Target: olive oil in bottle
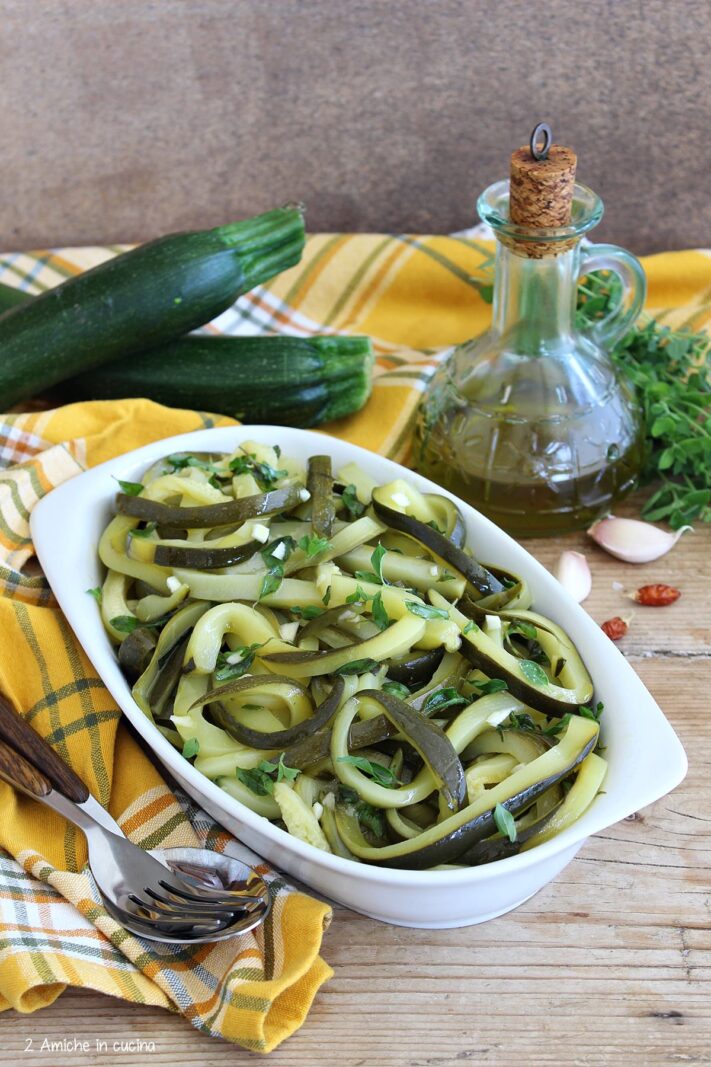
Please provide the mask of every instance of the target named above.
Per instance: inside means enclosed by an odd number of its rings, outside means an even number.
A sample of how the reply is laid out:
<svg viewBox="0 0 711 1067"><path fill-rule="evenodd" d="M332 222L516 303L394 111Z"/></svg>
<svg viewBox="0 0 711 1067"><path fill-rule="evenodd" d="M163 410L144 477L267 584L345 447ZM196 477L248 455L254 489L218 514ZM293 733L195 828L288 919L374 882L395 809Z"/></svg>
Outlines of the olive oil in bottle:
<svg viewBox="0 0 711 1067"><path fill-rule="evenodd" d="M571 150L552 145L539 160L534 135L530 147L520 149L512 156L511 181L494 184L479 197L479 214L494 230L497 241L492 327L485 335L457 347L435 372L418 412L413 459L417 470L464 498L517 538L558 533L588 525L634 487L643 457L642 416L630 386L620 378L608 355L613 344L629 329L641 310L645 292L644 274L637 258L615 246L590 245L583 251L580 238L602 218L602 202L590 189L574 183L575 157ZM578 278L595 270L611 270L622 278L622 302L611 315L583 331L575 326Z"/></svg>

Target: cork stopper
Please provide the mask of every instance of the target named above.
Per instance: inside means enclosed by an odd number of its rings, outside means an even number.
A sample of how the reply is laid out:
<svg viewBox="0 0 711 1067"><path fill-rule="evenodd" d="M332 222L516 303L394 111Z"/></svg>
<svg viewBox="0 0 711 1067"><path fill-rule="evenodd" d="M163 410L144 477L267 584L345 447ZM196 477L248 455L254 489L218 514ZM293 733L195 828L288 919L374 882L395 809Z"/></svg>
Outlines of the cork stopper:
<svg viewBox="0 0 711 1067"><path fill-rule="evenodd" d="M533 131L530 144L519 148L512 153L510 163L510 186L509 217L511 222L531 229L563 227L570 224L577 158L573 149L560 145L550 144L550 131L542 124ZM514 241L512 245L517 253L532 258L559 254L571 247L570 242L548 242ZM536 147L537 135L540 128L545 131L543 148Z"/></svg>

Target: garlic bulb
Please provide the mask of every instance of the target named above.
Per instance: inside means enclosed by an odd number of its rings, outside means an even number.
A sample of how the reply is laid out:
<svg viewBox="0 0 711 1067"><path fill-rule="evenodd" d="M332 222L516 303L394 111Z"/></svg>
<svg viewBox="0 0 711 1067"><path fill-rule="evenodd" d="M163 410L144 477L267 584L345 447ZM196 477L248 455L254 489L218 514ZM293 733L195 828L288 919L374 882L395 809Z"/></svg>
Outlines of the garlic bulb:
<svg viewBox="0 0 711 1067"><path fill-rule="evenodd" d="M589 535L599 546L612 555L626 562L638 564L654 561L669 552L683 533L692 527L686 526L674 532L668 532L644 521L610 516L597 522L587 531Z"/></svg>
<svg viewBox="0 0 711 1067"><path fill-rule="evenodd" d="M555 576L561 584L574 598L579 603L583 602L591 592L592 582L590 570L585 556L581 553L574 551L564 551L559 558L555 570Z"/></svg>

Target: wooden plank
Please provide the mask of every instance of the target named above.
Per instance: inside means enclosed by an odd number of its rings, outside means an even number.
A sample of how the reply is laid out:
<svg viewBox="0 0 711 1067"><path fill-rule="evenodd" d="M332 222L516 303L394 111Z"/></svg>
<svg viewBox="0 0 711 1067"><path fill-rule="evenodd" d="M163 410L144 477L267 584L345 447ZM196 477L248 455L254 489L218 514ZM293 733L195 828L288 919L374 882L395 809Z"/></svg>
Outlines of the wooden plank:
<svg viewBox="0 0 711 1067"><path fill-rule="evenodd" d="M663 610L635 608L631 631L621 646L682 737L690 757L689 776L673 794L590 840L558 878L518 910L487 924L462 930L428 931L389 927L339 908L324 944L323 954L337 975L320 993L304 1028L269 1058L276 1067L455 1067L460 1064L543 1067L555 1062L585 1067L711 1063L711 794L711 732L707 693L711 690L711 642L708 627L709 530L686 537L669 557L642 568L626 567L587 545L582 534L530 544L541 561L552 566L563 547L586 547L594 574L594 589L587 608L598 621L627 608L612 581L634 588L646 581L665 580L682 588L681 601ZM118 1002L89 992L70 990L47 1010L27 1017L6 1012L1 1020L0 1061L32 1067L63 1062L130 1067L162 1065L215 1067L258 1059L196 1032L185 1020L162 1011ZM91 1043L88 1055L41 1052L42 1041L76 1038ZM122 1051L120 1042L145 1042ZM96 1052L96 1040L107 1042L107 1050Z"/></svg>

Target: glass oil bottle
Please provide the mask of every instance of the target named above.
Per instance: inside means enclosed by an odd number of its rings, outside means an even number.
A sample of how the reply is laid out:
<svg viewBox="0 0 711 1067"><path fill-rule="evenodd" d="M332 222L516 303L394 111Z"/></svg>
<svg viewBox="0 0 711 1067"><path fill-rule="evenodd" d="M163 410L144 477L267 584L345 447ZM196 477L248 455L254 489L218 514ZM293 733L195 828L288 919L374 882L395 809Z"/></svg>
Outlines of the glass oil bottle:
<svg viewBox="0 0 711 1067"><path fill-rule="evenodd" d="M637 258L615 245L581 245L581 240L601 219L604 205L594 191L575 183L575 155L570 149L550 144L550 131L544 126L545 147L537 147L538 126L530 142L511 156L511 182L501 181L487 188L478 201L479 216L492 227L497 240L492 326L484 335L458 346L435 372L418 412L413 459L417 470L459 495L516 537L556 534L588 525L634 487L643 459L642 415L630 386L618 375L609 352L638 317L645 297L645 276ZM615 272L622 282L622 299L612 313L592 326L576 327L577 286L581 277L599 269Z"/></svg>

